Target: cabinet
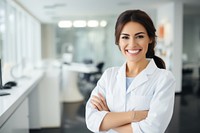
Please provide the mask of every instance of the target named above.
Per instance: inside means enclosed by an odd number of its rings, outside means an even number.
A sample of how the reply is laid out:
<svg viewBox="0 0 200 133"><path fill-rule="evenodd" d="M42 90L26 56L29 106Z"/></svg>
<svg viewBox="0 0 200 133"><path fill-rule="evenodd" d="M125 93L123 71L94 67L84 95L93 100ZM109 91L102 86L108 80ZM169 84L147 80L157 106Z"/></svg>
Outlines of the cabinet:
<svg viewBox="0 0 200 133"><path fill-rule="evenodd" d="M0 129L0 133L29 133L29 121L28 116L29 118L28 114L29 110L28 109L28 98L26 98L17 108L9 118L9 119L6 120L8 121L5 121Z"/></svg>
<svg viewBox="0 0 200 133"><path fill-rule="evenodd" d="M55 65L53 61L45 61L44 63L44 67L38 68L41 69L44 73L43 77L40 81L40 82L35 89L31 92L29 96L30 122L30 129L50 128L60 127L61 123L61 111L60 92L60 67Z"/></svg>

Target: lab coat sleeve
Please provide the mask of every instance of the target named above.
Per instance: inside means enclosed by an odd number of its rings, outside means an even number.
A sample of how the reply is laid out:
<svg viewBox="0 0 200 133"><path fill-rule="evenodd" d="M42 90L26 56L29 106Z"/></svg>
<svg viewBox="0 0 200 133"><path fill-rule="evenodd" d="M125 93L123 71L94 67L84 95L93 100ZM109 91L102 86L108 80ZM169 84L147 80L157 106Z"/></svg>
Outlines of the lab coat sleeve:
<svg viewBox="0 0 200 133"><path fill-rule="evenodd" d="M159 80L158 78L158 83L151 101L150 103L150 107L147 118L146 119L139 122L131 123L132 128L134 133L164 133L171 119L173 112L174 105L175 87L175 80L172 74L173 73L166 71L168 72L161 75Z"/></svg>
<svg viewBox="0 0 200 133"><path fill-rule="evenodd" d="M107 76L106 75L106 71L105 71L99 81L98 81L96 86L93 90L89 99L87 102L86 107L86 112L85 116L86 118L86 122L87 128L93 132L99 132L100 125L104 117L108 112L106 111L99 111L93 107L90 101L92 95L98 95L99 91L105 98L105 94L106 80Z"/></svg>

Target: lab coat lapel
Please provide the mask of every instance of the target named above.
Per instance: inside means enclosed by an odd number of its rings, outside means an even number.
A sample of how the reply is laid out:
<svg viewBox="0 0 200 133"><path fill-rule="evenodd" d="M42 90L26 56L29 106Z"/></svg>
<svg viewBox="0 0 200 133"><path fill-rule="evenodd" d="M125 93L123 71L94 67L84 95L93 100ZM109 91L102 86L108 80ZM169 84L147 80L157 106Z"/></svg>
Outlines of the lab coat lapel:
<svg viewBox="0 0 200 133"><path fill-rule="evenodd" d="M126 63L125 63L120 67L119 72L117 76L118 81L122 82L120 84L120 88L123 88L121 89L126 90Z"/></svg>
<svg viewBox="0 0 200 133"><path fill-rule="evenodd" d="M127 91L127 94L137 88L143 84L148 81L148 75L152 74L155 70L157 67L153 59L151 59L149 63L145 69L138 75L137 75L133 81L130 85Z"/></svg>
<svg viewBox="0 0 200 133"><path fill-rule="evenodd" d="M130 85L127 91L127 94L140 86L147 81L148 81L148 77L147 77L146 73L142 72L137 76L136 76L132 83Z"/></svg>

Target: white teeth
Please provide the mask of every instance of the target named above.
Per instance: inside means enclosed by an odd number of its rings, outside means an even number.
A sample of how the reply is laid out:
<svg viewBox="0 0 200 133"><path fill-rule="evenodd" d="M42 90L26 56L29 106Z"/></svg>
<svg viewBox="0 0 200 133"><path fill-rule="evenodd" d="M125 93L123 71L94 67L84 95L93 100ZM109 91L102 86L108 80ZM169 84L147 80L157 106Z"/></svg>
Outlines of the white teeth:
<svg viewBox="0 0 200 133"><path fill-rule="evenodd" d="M133 54L135 54L139 52L141 50L128 50L127 49L128 53Z"/></svg>

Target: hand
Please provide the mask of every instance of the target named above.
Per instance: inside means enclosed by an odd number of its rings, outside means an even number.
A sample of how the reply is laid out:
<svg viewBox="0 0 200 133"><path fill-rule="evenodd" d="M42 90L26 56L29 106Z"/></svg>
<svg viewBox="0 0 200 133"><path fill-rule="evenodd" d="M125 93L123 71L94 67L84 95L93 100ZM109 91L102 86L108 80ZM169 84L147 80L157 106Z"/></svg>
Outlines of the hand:
<svg viewBox="0 0 200 133"><path fill-rule="evenodd" d="M95 108L100 111L109 111L109 108L108 108L105 98L101 95L103 94L98 93L98 96L92 96L91 101L91 102L94 107Z"/></svg>
<svg viewBox="0 0 200 133"><path fill-rule="evenodd" d="M133 117L132 118L133 122L138 122L146 118L148 114L148 110L144 110L142 111L133 111L133 116L132 114Z"/></svg>

